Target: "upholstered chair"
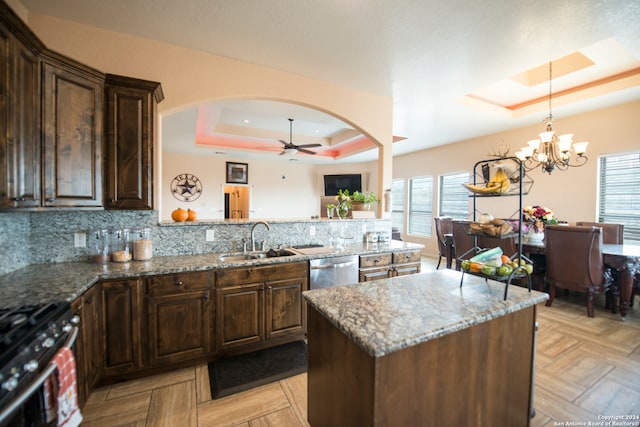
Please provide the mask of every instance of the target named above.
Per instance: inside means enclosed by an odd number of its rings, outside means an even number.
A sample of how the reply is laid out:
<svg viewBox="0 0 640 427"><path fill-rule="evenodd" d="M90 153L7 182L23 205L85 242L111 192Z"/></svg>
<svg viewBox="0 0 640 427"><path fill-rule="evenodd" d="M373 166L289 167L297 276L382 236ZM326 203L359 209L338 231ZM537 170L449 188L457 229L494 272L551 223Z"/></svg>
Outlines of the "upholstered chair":
<svg viewBox="0 0 640 427"><path fill-rule="evenodd" d="M590 226L601 227L603 230L603 243L608 244L623 244L624 234L624 225L622 224L601 223L597 222L585 222L581 221L576 223L577 226Z"/></svg>
<svg viewBox="0 0 640 427"><path fill-rule="evenodd" d="M554 300L557 288L586 292L587 313L589 317L594 317L594 293L607 291L610 283L610 277L609 270L605 267L602 250L603 241L602 236L602 228L598 227L548 225L546 229L545 245L546 249L546 273L545 280L549 286L550 298L545 305L551 306Z"/></svg>
<svg viewBox="0 0 640 427"><path fill-rule="evenodd" d="M461 268L461 260L470 258L475 255L475 251L471 250L475 247L475 241L473 236L469 234L469 228L471 221L467 220L452 220L453 248L453 256L455 259L455 269L459 271Z"/></svg>
<svg viewBox="0 0 640 427"><path fill-rule="evenodd" d="M434 217L436 235L438 242L439 257L438 262L436 269L439 269L443 256L446 260L451 255L451 246L447 243L445 238L445 234L452 234L452 219L449 217Z"/></svg>
<svg viewBox="0 0 640 427"><path fill-rule="evenodd" d="M578 226L590 226L601 227L603 231L603 244L624 244L624 225L622 224L591 222L586 222L582 221L575 224ZM612 272L612 285L619 287L619 281L617 271L613 270ZM607 298L607 309L611 308L615 310L615 303L612 298ZM631 307L633 304L633 294L632 292L631 303ZM638 285L637 280L635 280L635 285Z"/></svg>

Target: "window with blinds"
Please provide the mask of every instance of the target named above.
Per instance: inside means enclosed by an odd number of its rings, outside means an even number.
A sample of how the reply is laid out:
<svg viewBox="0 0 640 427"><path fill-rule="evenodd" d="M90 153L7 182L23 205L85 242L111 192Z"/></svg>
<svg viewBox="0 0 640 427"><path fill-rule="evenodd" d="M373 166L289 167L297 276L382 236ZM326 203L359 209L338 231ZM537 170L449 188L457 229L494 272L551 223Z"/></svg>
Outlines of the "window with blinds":
<svg viewBox="0 0 640 427"><path fill-rule="evenodd" d="M396 179L392 181L391 194L391 223L392 227L397 227L401 234L404 230L405 208L405 183L404 179Z"/></svg>
<svg viewBox="0 0 640 427"><path fill-rule="evenodd" d="M439 216L448 216L457 219L466 219L469 215L469 192L461 185L469 182L469 172L457 173L447 174L440 176L439 197Z"/></svg>
<svg viewBox="0 0 640 427"><path fill-rule="evenodd" d="M408 232L413 235L428 237L432 236L431 235L433 215L432 213L433 195L433 177L417 177L410 179L409 198Z"/></svg>
<svg viewBox="0 0 640 427"><path fill-rule="evenodd" d="M600 157L599 193L598 202L598 222L611 223L624 224L624 242L640 243L640 152L627 154L609 155Z"/></svg>

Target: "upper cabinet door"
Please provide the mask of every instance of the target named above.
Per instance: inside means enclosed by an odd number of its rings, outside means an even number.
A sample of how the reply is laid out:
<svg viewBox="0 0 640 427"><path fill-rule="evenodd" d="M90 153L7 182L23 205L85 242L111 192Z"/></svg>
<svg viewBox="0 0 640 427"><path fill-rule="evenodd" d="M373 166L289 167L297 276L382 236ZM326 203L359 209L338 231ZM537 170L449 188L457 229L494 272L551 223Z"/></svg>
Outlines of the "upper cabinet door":
<svg viewBox="0 0 640 427"><path fill-rule="evenodd" d="M56 207L102 207L102 144L103 122L103 81L74 67L61 63L42 62L43 170L43 206Z"/></svg>
<svg viewBox="0 0 640 427"><path fill-rule="evenodd" d="M0 24L0 107L0 207L40 207L40 148L39 125L39 65L37 56Z"/></svg>
<svg viewBox="0 0 640 427"><path fill-rule="evenodd" d="M153 155L157 108L157 103L163 99L160 83L107 74L106 79L106 166L106 194L105 207L117 209L153 209Z"/></svg>

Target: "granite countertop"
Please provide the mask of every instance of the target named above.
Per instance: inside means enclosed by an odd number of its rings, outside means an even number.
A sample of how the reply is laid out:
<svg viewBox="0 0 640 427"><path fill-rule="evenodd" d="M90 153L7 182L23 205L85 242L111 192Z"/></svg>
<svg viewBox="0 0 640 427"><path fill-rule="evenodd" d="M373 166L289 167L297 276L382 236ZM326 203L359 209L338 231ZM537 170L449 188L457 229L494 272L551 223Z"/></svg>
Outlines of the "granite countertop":
<svg viewBox="0 0 640 427"><path fill-rule="evenodd" d="M229 262L221 262L218 253L213 253L160 257L155 257L147 261L131 261L124 263L110 262L104 265L84 262L33 264L7 274L0 276L0 308L14 307L25 304L37 304L55 301L72 301L98 281L106 279L121 279L162 274L168 274L234 267L258 265L267 265L354 254L379 253L383 252L422 249L423 245L391 240L387 243L356 243L339 247L325 247L322 253L305 254L300 252L292 256L288 256Z"/></svg>
<svg viewBox="0 0 640 427"><path fill-rule="evenodd" d="M509 287L507 301L503 300L505 283L465 274L462 288L460 282L462 273L452 270L437 271L378 280L354 285L307 291L302 294L308 303L374 358L378 357L452 333L547 300L548 294L535 291L529 293L527 289L513 285Z"/></svg>

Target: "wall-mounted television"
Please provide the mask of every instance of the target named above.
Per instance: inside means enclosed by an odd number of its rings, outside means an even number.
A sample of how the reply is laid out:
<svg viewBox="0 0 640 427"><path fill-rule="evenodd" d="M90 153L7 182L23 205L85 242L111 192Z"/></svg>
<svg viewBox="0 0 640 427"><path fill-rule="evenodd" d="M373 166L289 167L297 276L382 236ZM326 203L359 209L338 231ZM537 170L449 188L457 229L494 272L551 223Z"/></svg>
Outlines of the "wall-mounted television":
<svg viewBox="0 0 640 427"><path fill-rule="evenodd" d="M350 195L355 191L362 192L362 178L361 174L338 174L334 175L324 175L324 196L333 196L338 194L338 190L349 190Z"/></svg>

